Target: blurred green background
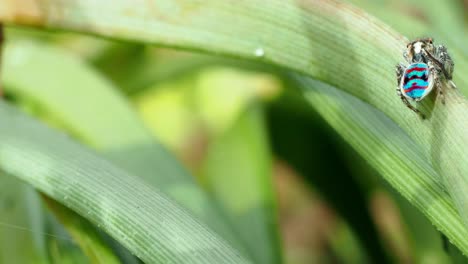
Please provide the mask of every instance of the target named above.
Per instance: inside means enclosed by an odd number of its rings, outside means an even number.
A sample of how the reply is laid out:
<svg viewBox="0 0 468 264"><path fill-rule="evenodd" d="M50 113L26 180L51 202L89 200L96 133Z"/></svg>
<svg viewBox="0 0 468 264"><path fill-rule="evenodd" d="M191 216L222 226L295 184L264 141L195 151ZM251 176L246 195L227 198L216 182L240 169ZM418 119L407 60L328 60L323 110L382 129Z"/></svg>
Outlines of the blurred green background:
<svg viewBox="0 0 468 264"><path fill-rule="evenodd" d="M108 159L130 170L151 174L150 167L140 166L143 161L132 155L143 155L144 149L115 148L115 146L136 146L144 137L126 126L137 125L126 113L128 105L137 113L154 138L179 160L213 201L224 217L223 224L234 230L235 240L246 247L244 253L258 263L468 263L458 250L449 244L423 215L393 189L315 112L309 107L290 79L280 70L270 66L210 55L110 40L64 32L54 32L7 26L3 70L3 94L6 99L29 114L65 132L75 139L95 149ZM138 261L96 227L50 199L40 195L30 187L10 176L2 175L0 179L0 263L130 263ZM467 32L467 17L468 1L458 0L445 1L351 0L350 2L382 20L409 38L431 36L449 46L456 45L468 54L468 46L452 36L451 32ZM94 236L102 243L110 246L109 260L93 259L79 240ZM188 189L167 188L164 181L157 185L197 209L199 197ZM169 161L167 171L172 170Z"/></svg>

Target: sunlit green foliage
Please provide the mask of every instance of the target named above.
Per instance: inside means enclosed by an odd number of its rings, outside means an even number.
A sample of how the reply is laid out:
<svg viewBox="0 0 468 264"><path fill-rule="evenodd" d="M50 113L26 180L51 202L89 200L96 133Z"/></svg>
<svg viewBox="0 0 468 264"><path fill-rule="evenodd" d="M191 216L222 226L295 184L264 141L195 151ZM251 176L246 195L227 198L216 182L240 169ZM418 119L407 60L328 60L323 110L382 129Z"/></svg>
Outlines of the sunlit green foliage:
<svg viewBox="0 0 468 264"><path fill-rule="evenodd" d="M468 64L466 4L462 1L385 0L314 1L278 0L233 1L153 0L136 4L132 1L116 0L110 7L107 1L0 0L0 20L6 25L1 70L3 100L0 105L0 263L214 263L464 263L468 248L468 126L468 103L462 94L468 94ZM420 106L430 117L424 122L406 108L395 94L394 64L402 60L401 53L407 38L431 36L448 47L455 60L455 80L460 90L447 90L446 106L432 96Z"/></svg>

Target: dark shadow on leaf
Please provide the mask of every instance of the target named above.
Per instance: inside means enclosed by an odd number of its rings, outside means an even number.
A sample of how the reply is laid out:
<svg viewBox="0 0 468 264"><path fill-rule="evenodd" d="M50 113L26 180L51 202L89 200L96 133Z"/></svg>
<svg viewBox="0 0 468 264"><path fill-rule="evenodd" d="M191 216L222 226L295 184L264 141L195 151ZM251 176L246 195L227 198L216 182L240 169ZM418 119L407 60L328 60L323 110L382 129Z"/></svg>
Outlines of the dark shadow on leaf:
<svg viewBox="0 0 468 264"><path fill-rule="evenodd" d="M334 131L329 128L314 111L313 112L301 96L292 92L270 106L268 113L269 129L274 151L279 157L292 165L313 187L317 189L338 213L350 224L365 247L372 263L387 263L388 259L368 210L368 206L365 193L353 177L343 155L339 153L342 142L337 142L338 138Z"/></svg>

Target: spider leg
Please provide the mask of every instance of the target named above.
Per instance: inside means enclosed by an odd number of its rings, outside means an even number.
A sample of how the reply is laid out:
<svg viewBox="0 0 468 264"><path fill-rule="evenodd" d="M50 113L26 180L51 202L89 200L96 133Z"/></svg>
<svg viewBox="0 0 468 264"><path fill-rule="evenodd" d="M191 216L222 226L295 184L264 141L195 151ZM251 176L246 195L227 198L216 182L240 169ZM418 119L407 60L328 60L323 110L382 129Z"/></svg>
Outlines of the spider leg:
<svg viewBox="0 0 468 264"><path fill-rule="evenodd" d="M452 78L454 67L454 63L448 52L446 47L442 45L438 45L436 48L435 55L436 59L438 59L441 63L447 75L447 80L452 80Z"/></svg>
<svg viewBox="0 0 468 264"><path fill-rule="evenodd" d="M440 62L438 58L434 57L434 55L424 49L422 50L425 57L426 56L428 59L428 64L434 66L434 65L438 67L444 74L444 75L447 79L449 75L448 74L446 71L442 62Z"/></svg>
<svg viewBox="0 0 468 264"><path fill-rule="evenodd" d="M443 87L440 80L441 72L432 66L430 66L430 73L434 76L433 78L434 84L436 87L438 93L438 97L440 97L441 101L441 103L445 105L445 97L443 91Z"/></svg>
<svg viewBox="0 0 468 264"><path fill-rule="evenodd" d="M425 115L422 113L412 105L411 104L408 100L402 93L400 89L400 82L403 75L404 71L406 67L401 63L400 63L396 65L397 84L397 88L396 90L397 94L405 105L414 112L421 116L422 119L425 119Z"/></svg>
<svg viewBox="0 0 468 264"><path fill-rule="evenodd" d="M457 87L453 81L451 80L448 81L448 82L452 88L456 89Z"/></svg>
<svg viewBox="0 0 468 264"><path fill-rule="evenodd" d="M436 48L436 55L439 60L443 65L444 69L447 74L446 78L451 87L455 89L456 87L455 83L452 80L454 68L454 63L448 52L446 47L442 45L438 45Z"/></svg>
<svg viewBox="0 0 468 264"><path fill-rule="evenodd" d="M444 75L445 78L452 88L456 88L456 86L452 80L452 78L454 67L454 63L449 54L446 47L442 45L438 45L435 51L435 55L432 54L424 50L424 54L429 58L431 62L437 66Z"/></svg>
<svg viewBox="0 0 468 264"><path fill-rule="evenodd" d="M396 89L397 93L397 94L405 105L414 112L418 114L422 119L425 119L425 115L420 111L414 107L402 93L400 89L398 88Z"/></svg>
<svg viewBox="0 0 468 264"><path fill-rule="evenodd" d="M401 79L406 68L406 66L402 63L400 63L396 65L396 70L397 82L397 86L401 85L400 84Z"/></svg>
<svg viewBox="0 0 468 264"><path fill-rule="evenodd" d="M408 50L406 50L403 52L403 56L405 60L409 63L411 63L411 59L409 55Z"/></svg>

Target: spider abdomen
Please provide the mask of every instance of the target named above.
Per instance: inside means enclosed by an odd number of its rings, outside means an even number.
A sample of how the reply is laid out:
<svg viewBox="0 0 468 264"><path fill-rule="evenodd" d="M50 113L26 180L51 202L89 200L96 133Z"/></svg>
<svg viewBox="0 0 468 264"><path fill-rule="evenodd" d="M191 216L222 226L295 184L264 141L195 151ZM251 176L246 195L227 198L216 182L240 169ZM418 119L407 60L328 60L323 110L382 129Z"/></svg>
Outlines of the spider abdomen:
<svg viewBox="0 0 468 264"><path fill-rule="evenodd" d="M419 101L427 95L432 89L432 77L430 74L429 66L424 63L413 63L406 68L401 81L400 88L402 93L407 97L411 99Z"/></svg>

